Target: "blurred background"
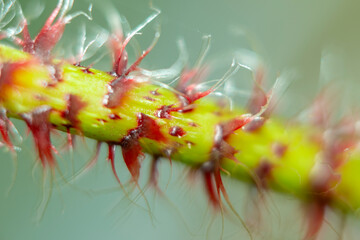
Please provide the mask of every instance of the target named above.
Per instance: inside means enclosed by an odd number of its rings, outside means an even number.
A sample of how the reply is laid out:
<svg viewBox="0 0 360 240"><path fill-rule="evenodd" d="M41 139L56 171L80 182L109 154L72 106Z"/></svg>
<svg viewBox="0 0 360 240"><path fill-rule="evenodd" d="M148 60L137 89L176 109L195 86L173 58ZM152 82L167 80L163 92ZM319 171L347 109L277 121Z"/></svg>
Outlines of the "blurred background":
<svg viewBox="0 0 360 240"><path fill-rule="evenodd" d="M115 10L127 19L132 29L153 13L152 6L161 10L160 16L146 27L136 39L142 49L146 49L153 39L157 24L161 25L161 36L156 46L141 66L149 69L168 68L178 58L179 52L177 45L178 39L183 39L189 54L189 65L195 64L201 48L203 35L211 35L211 48L205 62L211 62L214 70L208 76L214 79L222 76L229 67L236 53L250 51L255 52L267 70L267 87L271 87L276 77L283 72L292 72L288 77L289 87L282 93L276 113L285 118L294 118L308 106L320 90L332 83L338 88L339 112L356 111L359 98L360 55L359 2L347 0L290 1L286 0L229 0L219 1L213 0L183 1L153 0L89 1L77 0L71 13L80 10L87 12L89 4L93 3L93 21L89 22L83 17L76 18L69 25L57 50L61 56L61 48L70 49L81 35L81 25L85 23L89 41L96 36L96 32L110 29L106 19L108 8ZM120 189L111 172L110 166L106 161L106 146L102 149L98 164L89 171L73 180L73 176L92 158L96 142L78 137L73 154L65 149L65 134L54 134L52 137L58 150L59 171L54 178L47 174L44 181L41 166L36 163L36 157L31 136L27 136L23 122L13 120L24 139L17 157L17 175L13 182L14 161L8 151L1 151L0 172L0 239L110 239L249 239L249 235L235 215L228 209L224 212L214 212L209 206L200 179L190 179L186 169L175 161L172 166L165 159L160 166L160 187L162 193L146 187L150 161L146 158L142 169L141 183L144 193L126 184L127 194ZM304 233L302 204L292 197L269 193L265 203L260 201L252 187L225 177L225 183L235 208L247 224L254 239L301 239ZM30 29L32 36L36 34L57 3L53 1L20 0L24 15L30 19ZM253 83L251 72L242 70L231 80L235 87L241 90L235 104L244 104ZM324 224L320 239L339 239L343 218L335 212L327 212L328 224ZM357 239L359 220L349 215L346 221L344 239ZM117 151L117 168L124 183L130 178L124 165L120 160L121 152ZM104 58L95 65L103 70L110 70L110 58ZM105 48L101 48L95 55L100 56ZM130 61L136 57L130 54Z"/></svg>

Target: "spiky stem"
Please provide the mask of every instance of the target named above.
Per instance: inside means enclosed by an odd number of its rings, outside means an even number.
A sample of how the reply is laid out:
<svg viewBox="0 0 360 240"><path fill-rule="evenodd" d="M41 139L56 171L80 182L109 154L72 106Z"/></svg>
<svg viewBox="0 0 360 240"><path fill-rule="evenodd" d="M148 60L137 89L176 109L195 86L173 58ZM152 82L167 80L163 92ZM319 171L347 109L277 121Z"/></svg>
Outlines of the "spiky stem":
<svg viewBox="0 0 360 240"><path fill-rule="evenodd" d="M196 100L189 104L184 104L183 96L178 92L137 74L127 76L128 84L123 83L118 106L107 107L106 102L116 77L106 72L73 65L65 61L54 61L50 64L41 62L31 54L0 44L0 61L1 65L0 92L1 105L10 117L24 119L33 132L44 130L44 119L57 129L83 135L101 142L107 142L109 146L120 145L127 165L134 179L138 177L140 165L137 158L144 152L160 157L167 157L186 164L204 173L211 202L218 201L213 184L217 184L217 190L222 192L222 184L217 177L215 169L221 169L232 177L254 183L259 187L269 188L290 194L310 202L337 208L345 212L355 212L360 206L360 192L356 188L360 183L360 152L355 148L354 139L334 132L324 140L324 130L319 127L291 124L286 125L281 121L272 117L266 120L243 114L244 110L225 108L208 97ZM50 161L52 157L43 152L40 145L39 152L46 155L40 157L44 164L52 165L57 163ZM209 177L209 173L215 173L214 180ZM39 128L34 131L34 124ZM38 140L44 141L40 136Z"/></svg>

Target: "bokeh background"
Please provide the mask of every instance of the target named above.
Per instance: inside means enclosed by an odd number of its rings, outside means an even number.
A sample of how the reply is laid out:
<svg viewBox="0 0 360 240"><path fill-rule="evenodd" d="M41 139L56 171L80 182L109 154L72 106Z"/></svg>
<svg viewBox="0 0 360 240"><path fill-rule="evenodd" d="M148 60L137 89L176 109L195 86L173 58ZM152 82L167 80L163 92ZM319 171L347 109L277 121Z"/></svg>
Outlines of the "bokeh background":
<svg viewBox="0 0 360 240"><path fill-rule="evenodd" d="M207 58L214 66L209 78L219 78L229 66L235 52L246 49L257 53L266 65L268 87L272 85L276 76L284 72L291 71L289 88L282 93L276 113L285 118L294 118L309 105L320 90L329 84L336 84L338 91L339 112L355 110L359 101L360 51L360 14L360 2L347 0L290 1L286 0L254 0L250 1L236 0L194 0L171 1L167 0L139 1L126 0L116 1L93 1L93 20L89 22L80 17L72 21L64 36L62 47L71 46L79 36L79 27L86 21L90 40L99 27L109 29L106 17L109 7L118 11L134 28L152 13L151 5L163 11L160 16L136 37L143 50L151 43L157 22L161 25L161 37L157 45L142 64L147 69L168 68L178 57L177 41L182 38L186 44L189 55L189 64L195 64L201 47L202 36L211 34L212 38L211 49ZM0 173L0 240L31 239L218 239L249 239L247 232L229 209L222 214L209 208L200 179L190 179L185 168L180 164L174 162L172 168L166 159L160 165L160 188L164 194L145 188L148 176L149 162L146 158L142 170L141 186L146 189L143 197L136 188L127 185L128 197L118 186L106 161L105 146L101 152L98 164L92 169L74 180L73 176L90 160L94 152L95 142L87 139L78 139L73 155L64 149L65 137L62 133L53 135L54 143L60 151L58 158L60 170L53 179L48 174L44 181L41 167L37 162L31 136L27 136L24 123L14 120L15 124L24 139L17 157L17 176L13 182L14 161L8 151L1 150ZM252 187L225 177L225 183L235 208L246 221L255 239L301 239L304 230L302 204L292 197L269 193L266 203L259 201ZM57 3L53 1L20 0L25 16L32 18L30 28L33 37ZM331 228L341 231L341 217L332 211L327 214L330 224L325 224L320 235L321 239L339 239L338 234ZM233 81L236 87L246 92L250 92L252 80L250 71L241 70ZM346 222L344 239L357 239L359 220L350 215ZM124 183L130 177L117 151L119 174ZM91 1L77 0L72 11L81 10L85 11ZM96 65L104 70L110 70L109 59L105 58ZM246 94L235 103L243 104Z"/></svg>

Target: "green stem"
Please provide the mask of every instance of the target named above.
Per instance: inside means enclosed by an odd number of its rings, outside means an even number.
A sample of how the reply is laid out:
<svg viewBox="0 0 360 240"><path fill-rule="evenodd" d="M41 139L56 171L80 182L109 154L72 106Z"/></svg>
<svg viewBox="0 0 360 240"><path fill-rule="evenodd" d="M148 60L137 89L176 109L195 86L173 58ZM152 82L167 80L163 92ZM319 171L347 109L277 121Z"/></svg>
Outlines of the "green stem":
<svg viewBox="0 0 360 240"><path fill-rule="evenodd" d="M231 109L223 107L208 97L202 98L193 102L190 111L175 111L174 109L183 107L183 103L178 92L146 78L139 73L126 77L135 81L124 94L118 107L109 108L105 106L103 101L109 90L108 86L115 78L106 72L75 66L64 61L56 61L51 65L42 63L31 55L4 45L0 45L0 62L2 66L0 85L1 104L7 110L8 116L24 119L24 114L32 113L42 106L48 106L51 110L48 121L57 129L83 135L101 142L120 144L124 137L129 135L129 131L139 126L139 113L144 114L154 120L160 131L161 139L145 135L139 139L143 151L156 156L166 156L167 152L171 158L196 168L213 159L216 146L219 126L223 126L222 131L233 121L247 120L242 109ZM222 139L234 150L235 160L228 156L221 158L221 168L232 177L254 183L259 186L290 194L307 201L325 201L327 206L331 206L347 212L355 212L360 206L360 191L353 186L360 186L360 152L353 147L347 148L333 155L335 162L328 162L324 156L326 152L322 141L316 140L316 136L323 136L324 132L319 128L297 124L287 125L275 118L271 117L255 130L237 129ZM63 113L69 110L69 96L76 96L79 102L75 117ZM222 145L217 150L224 155L226 145ZM174 111L161 112L165 106L170 106ZM54 78L54 70L61 76ZM167 117L161 116L161 113L168 113ZM170 131L181 130L181 134Z"/></svg>

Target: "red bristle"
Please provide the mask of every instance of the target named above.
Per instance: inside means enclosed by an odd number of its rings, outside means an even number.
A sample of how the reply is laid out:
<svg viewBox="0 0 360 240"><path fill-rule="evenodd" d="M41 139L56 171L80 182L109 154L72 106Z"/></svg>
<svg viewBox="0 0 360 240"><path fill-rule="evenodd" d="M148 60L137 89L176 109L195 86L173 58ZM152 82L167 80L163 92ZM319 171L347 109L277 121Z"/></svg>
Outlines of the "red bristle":
<svg viewBox="0 0 360 240"><path fill-rule="evenodd" d="M243 127L242 129L247 132L254 132L258 130L264 125L266 120L264 119L266 118L260 117L254 117L251 121L244 126Z"/></svg>
<svg viewBox="0 0 360 240"><path fill-rule="evenodd" d="M238 129L242 128L244 126L252 121L252 116L240 116L242 117L235 118L225 123L221 124L222 130L222 135L224 139Z"/></svg>
<svg viewBox="0 0 360 240"><path fill-rule="evenodd" d="M265 73L263 68L260 68L255 74L255 82L250 99L249 100L247 108L248 112L252 114L255 114L259 112L263 106L267 104L268 98L266 94L263 90L262 87L264 84L264 75Z"/></svg>
<svg viewBox="0 0 360 240"><path fill-rule="evenodd" d="M267 180L270 176L271 178L271 172L274 166L271 163L264 159L265 160L260 161L259 165L256 167L255 172L255 173L258 178L260 186L259 187L265 188L269 187L267 185Z"/></svg>
<svg viewBox="0 0 360 240"><path fill-rule="evenodd" d="M128 55L124 47L123 46L123 38L122 34L114 34L110 39L110 46L113 53L113 71L116 75L117 76L122 76L125 72L127 65L128 59Z"/></svg>
<svg viewBox="0 0 360 240"><path fill-rule="evenodd" d="M317 235L318 235L323 223L325 214L325 210L326 204L321 201L315 201L313 202L308 204L306 211L306 216L307 226L307 231L303 239L305 240L316 239Z"/></svg>
<svg viewBox="0 0 360 240"><path fill-rule="evenodd" d="M125 73L125 77L126 76L131 72L137 70L138 66L141 62L151 51L153 47L154 46L150 46L147 50L143 52L141 56L129 67Z"/></svg>
<svg viewBox="0 0 360 240"><path fill-rule="evenodd" d="M192 81L197 74L198 74L199 70L197 69L192 69L188 70L184 70L182 73L178 82L177 90L181 91L181 92L185 90L187 84Z"/></svg>
<svg viewBox="0 0 360 240"><path fill-rule="evenodd" d="M130 146L126 147L122 147L122 153L124 160L125 163L131 174L134 181L137 182L138 178L139 178L140 170L141 166L139 156L144 156L141 150L141 147L137 140Z"/></svg>
<svg viewBox="0 0 360 240"><path fill-rule="evenodd" d="M209 199L211 204L216 208L220 205L220 200L216 190L215 189L213 178L213 173L210 171L204 171L202 172L205 186Z"/></svg>
<svg viewBox="0 0 360 240"><path fill-rule="evenodd" d="M158 172L158 165L160 158L160 156L153 156L150 170L150 174L149 183L154 186L157 187L158 185L158 177L159 173Z"/></svg>
<svg viewBox="0 0 360 240"><path fill-rule="evenodd" d="M114 175L117 181L121 184L121 182L117 174L115 166L115 151L116 145L109 143L108 146L108 161L110 161L111 167ZM99 147L100 149L100 146Z"/></svg>
<svg viewBox="0 0 360 240"><path fill-rule="evenodd" d="M214 179L216 186L219 200L221 198L220 194L221 192L224 196L224 198L228 199L228 195L224 186L223 183L220 172L220 167L217 167L214 171Z"/></svg>
<svg viewBox="0 0 360 240"><path fill-rule="evenodd" d="M214 89L210 89L202 92L195 90L196 85L190 85L190 86L186 88L185 96L189 102L189 104L190 104L197 100L205 97L214 91L212 90Z"/></svg>

